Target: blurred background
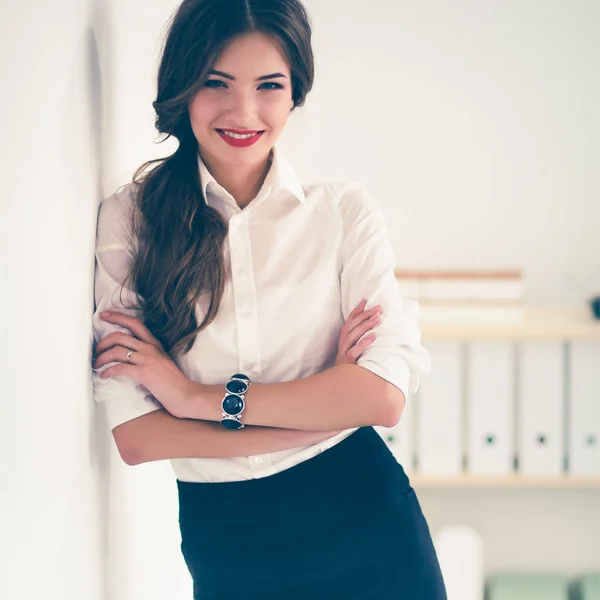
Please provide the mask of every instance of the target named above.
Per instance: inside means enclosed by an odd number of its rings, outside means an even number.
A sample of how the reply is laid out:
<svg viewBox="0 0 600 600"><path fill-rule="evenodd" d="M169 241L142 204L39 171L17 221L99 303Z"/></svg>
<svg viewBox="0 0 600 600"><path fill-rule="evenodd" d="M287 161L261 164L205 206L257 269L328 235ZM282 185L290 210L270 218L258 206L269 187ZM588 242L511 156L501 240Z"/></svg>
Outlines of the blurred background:
<svg viewBox="0 0 600 600"><path fill-rule="evenodd" d="M313 22L316 80L305 106L292 115L280 144L305 182L357 179L374 191L387 218L397 258L399 290L407 302L419 301L424 341L434 365L395 429L379 430L411 477L434 536L451 600L505 600L600 600L600 325L593 315L593 298L600 295L600 4L596 0L398 1L304 0ZM130 467L121 462L100 409L93 404L90 375L95 227L98 202L128 181L141 162L173 152L176 141L157 144L152 105L160 46L168 19L179 4L171 0L22 0L0 3L0 97L3 125L0 237L0 319L2 398L0 405L1 597L13 600L47 599L138 600L191 598L191 581L180 553L175 480L167 461Z"/></svg>

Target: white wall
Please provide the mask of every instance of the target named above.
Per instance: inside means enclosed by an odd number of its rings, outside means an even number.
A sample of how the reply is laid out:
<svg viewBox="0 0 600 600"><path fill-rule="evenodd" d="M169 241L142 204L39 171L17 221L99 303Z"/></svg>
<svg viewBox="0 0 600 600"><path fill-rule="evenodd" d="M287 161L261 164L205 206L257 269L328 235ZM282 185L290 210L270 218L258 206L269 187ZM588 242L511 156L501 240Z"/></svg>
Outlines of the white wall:
<svg viewBox="0 0 600 600"><path fill-rule="evenodd" d="M97 97L99 74L97 50L90 26L92 2L85 0L63 0L59 2L28 0L2 3L0 10L0 70L2 130L0 248L1 272L0 321L2 397L0 403L0 515L0 597L13 600L30 600L34 598L103 600L104 576L106 447L102 442L105 430L91 400L90 369L93 253L100 176L99 145L100 103Z"/></svg>
<svg viewBox="0 0 600 600"><path fill-rule="evenodd" d="M528 300L556 305L578 305L593 287L600 294L600 247L596 225L600 222L600 181L598 177L600 125L600 3L595 0L504 0L500 2L391 0L305 0L314 22L317 84L298 129L287 140L298 168L308 179L361 178L376 192L397 234L394 241L400 267L523 267Z"/></svg>
<svg viewBox="0 0 600 600"><path fill-rule="evenodd" d="M142 161L171 153L174 144L154 145L152 102L161 31L177 2L170 0L59 0L22 0L0 6L0 72L3 127L0 238L0 309L2 401L0 407L1 564L0 596L16 600L72 598L127 600L190 597L189 582L178 553L174 477L166 462L131 468L119 463L102 417L92 402L89 373L94 231L97 202L127 180ZM598 149L600 90L600 4L593 0L474 2L305 0L314 24L317 81L305 107L293 116L281 144L306 180L362 179L375 191L391 223L399 267L523 267L529 301L576 306L592 291L600 291ZM484 527L492 550L487 569L563 564L572 573L596 560L587 522L597 518L598 491L544 493L505 491L422 493L424 508L433 528L470 518ZM514 538L493 523L511 522L518 531L527 531L533 505L536 511L535 544L549 548L556 530L577 547L564 564L556 556L542 560L531 541L514 553ZM483 510L490 501L502 517L493 522ZM103 581L105 548L109 550L109 587ZM108 497L109 464L112 495Z"/></svg>
<svg viewBox="0 0 600 600"><path fill-rule="evenodd" d="M175 481L167 462L132 469L121 462L104 419L103 409L93 404L90 375L95 227L98 202L116 188L115 168L132 149L112 132L122 130L120 117L130 124L148 99L148 89L136 98L134 85L118 103L119 79L128 65L135 70L138 48L149 48L167 14L155 15L154 27L143 26L144 2L128 15L116 14L111 3L100 0L64 0L49 4L42 0L30 0L1 5L0 26L3 133L0 238L1 274L0 320L2 397L0 426L1 488L0 597L21 600L44 597L50 600L142 600L191 597L191 582L179 550ZM133 25L150 35L143 45L127 45L127 28ZM145 152L150 142L134 133L128 139L142 139Z"/></svg>

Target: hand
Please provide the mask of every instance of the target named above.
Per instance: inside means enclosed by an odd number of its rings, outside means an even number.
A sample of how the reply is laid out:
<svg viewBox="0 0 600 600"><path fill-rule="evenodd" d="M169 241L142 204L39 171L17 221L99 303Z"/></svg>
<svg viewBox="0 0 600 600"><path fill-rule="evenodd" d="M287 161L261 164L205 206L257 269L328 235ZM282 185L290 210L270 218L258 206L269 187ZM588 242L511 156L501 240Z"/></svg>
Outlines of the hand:
<svg viewBox="0 0 600 600"><path fill-rule="evenodd" d="M350 314L341 329L335 365L346 363L355 364L359 357L370 344L375 340L376 336L371 334L358 341L366 332L379 324L382 311L380 306L376 306L366 311L363 310L367 302L363 300L359 304Z"/></svg>
<svg viewBox="0 0 600 600"><path fill-rule="evenodd" d="M185 407L189 402L195 386L194 382L188 379L171 359L158 341L139 318L117 312L110 312L105 316L101 313L102 319L129 329L132 334L118 331L105 336L96 345L93 368L97 369L109 363L116 362L120 363L106 369L99 377L104 378L116 375L123 375L134 379L147 388L169 413L178 418L183 414ZM131 359L127 360L128 349L134 350Z"/></svg>

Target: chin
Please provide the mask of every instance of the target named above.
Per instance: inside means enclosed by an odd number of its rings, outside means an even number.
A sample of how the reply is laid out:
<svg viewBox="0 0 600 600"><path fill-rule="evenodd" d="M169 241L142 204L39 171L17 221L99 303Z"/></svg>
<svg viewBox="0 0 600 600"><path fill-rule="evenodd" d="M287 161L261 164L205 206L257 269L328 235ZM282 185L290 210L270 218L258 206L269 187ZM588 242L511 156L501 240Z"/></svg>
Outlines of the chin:
<svg viewBox="0 0 600 600"><path fill-rule="evenodd" d="M232 166L247 166L266 159L270 152L271 146L262 147L262 144L261 147L244 149L241 151L232 147L231 151L220 152L218 156L223 162L231 165Z"/></svg>

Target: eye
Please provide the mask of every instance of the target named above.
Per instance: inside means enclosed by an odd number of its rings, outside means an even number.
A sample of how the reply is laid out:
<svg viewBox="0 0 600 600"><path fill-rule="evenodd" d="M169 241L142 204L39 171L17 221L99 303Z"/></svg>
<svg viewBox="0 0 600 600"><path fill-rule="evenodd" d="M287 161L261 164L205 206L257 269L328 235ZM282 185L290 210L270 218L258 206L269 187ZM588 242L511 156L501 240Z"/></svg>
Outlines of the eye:
<svg viewBox="0 0 600 600"><path fill-rule="evenodd" d="M277 83L273 82L265 82L267 83L263 83L260 87L261 87L264 85L271 86L276 86L274 87L270 87L265 89L271 90L276 89L283 89L283 86Z"/></svg>
<svg viewBox="0 0 600 600"><path fill-rule="evenodd" d="M224 82L220 80L210 79L212 80L208 80L204 83L204 87L220 87L219 84L221 84L226 87L225 82Z"/></svg>

